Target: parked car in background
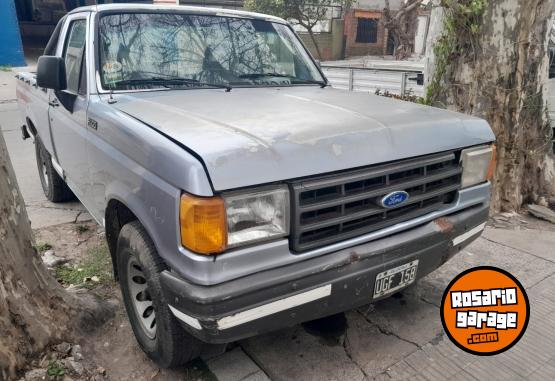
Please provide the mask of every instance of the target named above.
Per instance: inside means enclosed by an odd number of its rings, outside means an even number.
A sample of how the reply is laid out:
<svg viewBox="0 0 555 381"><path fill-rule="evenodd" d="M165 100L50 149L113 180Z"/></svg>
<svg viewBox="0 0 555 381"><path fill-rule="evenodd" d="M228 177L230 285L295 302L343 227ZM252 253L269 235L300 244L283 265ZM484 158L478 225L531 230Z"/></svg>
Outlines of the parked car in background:
<svg viewBox="0 0 555 381"><path fill-rule="evenodd" d="M197 356L205 343L225 343L347 310L390 296L437 268L479 236L487 221L495 152L493 132L484 120L439 109L377 96L333 89L286 20L266 15L220 9L113 4L75 9L60 21L35 73L18 73L17 98L26 122L22 133L34 139L40 178L48 200L61 203L75 195L104 229L134 335L146 354L161 366L176 366Z"/></svg>

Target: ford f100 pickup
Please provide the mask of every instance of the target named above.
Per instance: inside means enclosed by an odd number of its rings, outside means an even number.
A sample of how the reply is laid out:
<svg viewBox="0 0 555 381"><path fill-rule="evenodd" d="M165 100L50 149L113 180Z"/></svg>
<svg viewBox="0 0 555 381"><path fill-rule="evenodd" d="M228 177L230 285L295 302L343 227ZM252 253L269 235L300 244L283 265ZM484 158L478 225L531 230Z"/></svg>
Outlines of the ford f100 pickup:
<svg viewBox="0 0 555 381"><path fill-rule="evenodd" d="M205 344L221 344L345 311L392 295L436 269L481 234L488 216L491 177L495 159L494 134L484 120L440 109L368 94L332 89L319 66L287 22L274 16L230 10L191 7L113 4L79 8L66 15L57 26L34 73L18 73L17 97L26 122L22 134L34 140L40 179L47 199L59 203L76 196L105 231L114 269L134 333L143 350L162 367L176 366L197 357Z"/></svg>

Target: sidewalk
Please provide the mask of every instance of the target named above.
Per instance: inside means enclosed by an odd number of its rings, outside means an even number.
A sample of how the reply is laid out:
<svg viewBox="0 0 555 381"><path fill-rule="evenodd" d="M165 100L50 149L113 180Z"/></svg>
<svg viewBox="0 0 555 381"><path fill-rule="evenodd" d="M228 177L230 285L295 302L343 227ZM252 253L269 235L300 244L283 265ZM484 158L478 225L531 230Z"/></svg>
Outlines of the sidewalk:
<svg viewBox="0 0 555 381"><path fill-rule="evenodd" d="M78 201L61 204L49 203L44 196L40 183L35 156L35 147L31 140L22 140L20 127L24 122L18 108L15 91L16 81L15 76L17 68L12 71L0 71L0 130L4 136L19 185L25 201L31 224L34 229L70 222L77 222L87 221L92 219Z"/></svg>
<svg viewBox="0 0 555 381"><path fill-rule="evenodd" d="M419 282L416 288L401 295L346 313L346 323L330 333L329 327L334 321L321 324L319 334L306 325L244 341L241 345L273 380L362 380L366 379L389 380L412 379L429 380L520 380L525 379L542 380L555 379L555 249L555 225L541 225L541 230L507 230L487 228L484 236L438 270ZM444 289L453 277L464 270L479 265L493 265L507 270L517 277L527 290L531 305L531 319L524 337L509 351L493 357L481 357L468 354L455 347L444 334L439 317L440 300Z"/></svg>

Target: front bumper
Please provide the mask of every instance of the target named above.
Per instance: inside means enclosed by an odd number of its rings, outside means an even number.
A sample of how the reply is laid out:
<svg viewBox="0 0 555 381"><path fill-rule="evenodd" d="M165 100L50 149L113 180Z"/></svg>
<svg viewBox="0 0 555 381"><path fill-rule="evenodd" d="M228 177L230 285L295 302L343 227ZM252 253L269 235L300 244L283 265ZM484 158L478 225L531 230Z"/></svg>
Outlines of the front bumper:
<svg viewBox="0 0 555 381"><path fill-rule="evenodd" d="M213 286L203 286L190 283L167 271L161 274L164 291L171 310L189 332L201 340L211 343L225 343L355 308L371 302L376 275L383 271L419 259L417 280L437 268L479 236L488 217L489 208L488 204L482 204L457 213L440 218L415 228L388 237L289 265L265 271Z"/></svg>

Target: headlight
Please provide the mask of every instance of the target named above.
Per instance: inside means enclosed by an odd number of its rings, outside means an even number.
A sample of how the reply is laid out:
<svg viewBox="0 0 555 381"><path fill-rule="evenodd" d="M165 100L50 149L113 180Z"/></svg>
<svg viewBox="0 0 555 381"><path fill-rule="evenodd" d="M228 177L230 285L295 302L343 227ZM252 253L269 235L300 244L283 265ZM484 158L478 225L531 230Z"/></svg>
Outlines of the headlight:
<svg viewBox="0 0 555 381"><path fill-rule="evenodd" d="M181 195L180 218L181 242L184 247L199 254L217 254L234 247L250 243L264 241L289 235L289 190L285 187L263 189L247 192L231 192L222 196L208 197L199 197L187 194Z"/></svg>
<svg viewBox="0 0 555 381"><path fill-rule="evenodd" d="M289 190L285 187L262 190L257 190L246 193L231 193L223 196L225 203L227 219L227 227L228 233L227 237L228 247L233 247L246 244L285 236L289 234Z"/></svg>
<svg viewBox="0 0 555 381"><path fill-rule="evenodd" d="M483 146L475 147L463 150L461 154L461 158L463 170L462 179L462 188L466 188L486 181L491 179L495 170L496 154L496 149L494 145L489 146Z"/></svg>

